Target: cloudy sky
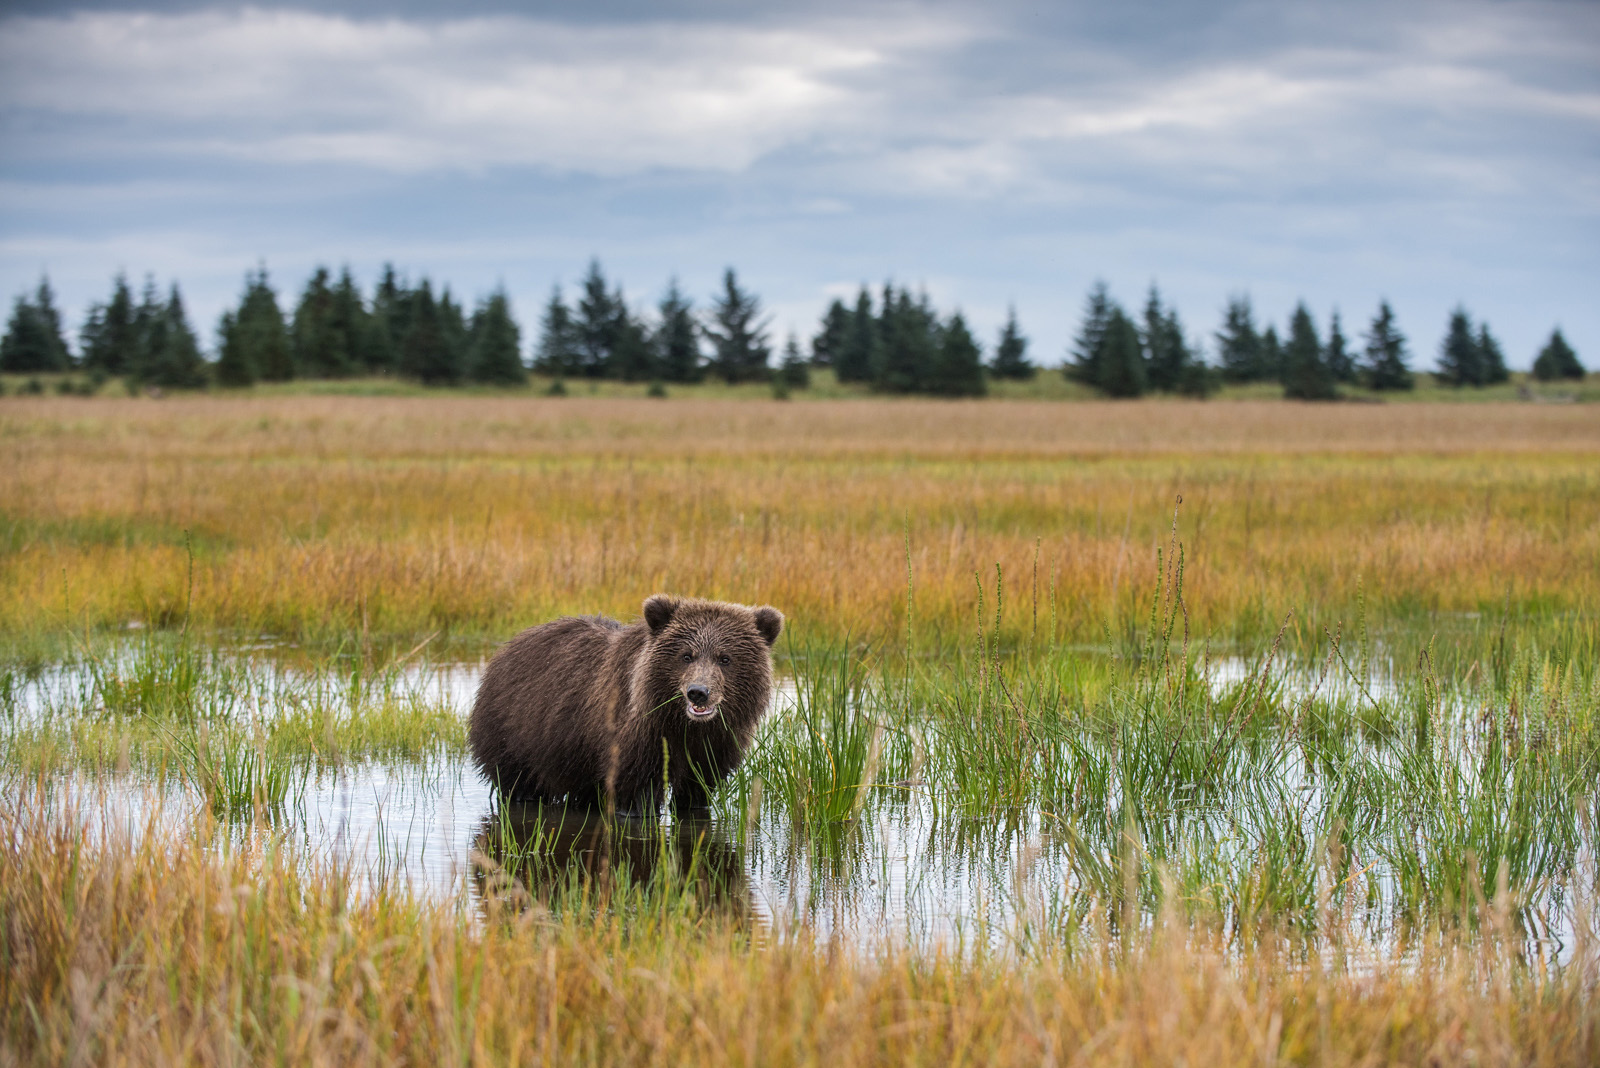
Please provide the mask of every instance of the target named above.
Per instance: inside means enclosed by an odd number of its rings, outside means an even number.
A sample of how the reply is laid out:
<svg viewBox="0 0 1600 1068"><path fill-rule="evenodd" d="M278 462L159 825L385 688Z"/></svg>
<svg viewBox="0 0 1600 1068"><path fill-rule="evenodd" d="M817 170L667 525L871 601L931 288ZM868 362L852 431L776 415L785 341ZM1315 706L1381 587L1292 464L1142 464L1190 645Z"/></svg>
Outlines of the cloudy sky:
<svg viewBox="0 0 1600 1068"><path fill-rule="evenodd" d="M775 330L810 332L827 298L888 279L924 288L941 308L960 307L988 338L1013 303L1041 361L1058 363L1097 276L1126 304L1139 305L1152 281L1177 305L1191 334L1209 339L1229 293L1246 292L1279 327L1300 298L1324 325L1335 308L1358 336L1382 296L1392 300L1420 366L1431 364L1449 309L1459 302L1490 323L1520 368L1558 323L1590 368L1600 366L1600 2L1261 2L851 3L618 2L437 5L354 1L291 6L0 3L0 295L16 295L47 271L73 326L118 270L179 282L204 339L258 261L290 299L316 264L347 265L368 285L384 262L447 283L468 302L503 282L529 335L552 284L572 285L592 255L643 309L673 275L702 300L730 264L775 314Z"/></svg>

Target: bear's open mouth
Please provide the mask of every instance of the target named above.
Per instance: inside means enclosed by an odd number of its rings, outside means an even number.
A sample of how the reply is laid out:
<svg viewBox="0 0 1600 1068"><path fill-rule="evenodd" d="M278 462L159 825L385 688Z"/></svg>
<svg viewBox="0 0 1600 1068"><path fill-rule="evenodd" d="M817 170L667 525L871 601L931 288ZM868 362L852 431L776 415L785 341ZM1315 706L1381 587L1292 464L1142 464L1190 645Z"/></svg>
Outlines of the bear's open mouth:
<svg viewBox="0 0 1600 1068"><path fill-rule="evenodd" d="M686 699L687 710L691 718L698 719L705 719L714 715L718 710L718 705L714 704L702 707Z"/></svg>

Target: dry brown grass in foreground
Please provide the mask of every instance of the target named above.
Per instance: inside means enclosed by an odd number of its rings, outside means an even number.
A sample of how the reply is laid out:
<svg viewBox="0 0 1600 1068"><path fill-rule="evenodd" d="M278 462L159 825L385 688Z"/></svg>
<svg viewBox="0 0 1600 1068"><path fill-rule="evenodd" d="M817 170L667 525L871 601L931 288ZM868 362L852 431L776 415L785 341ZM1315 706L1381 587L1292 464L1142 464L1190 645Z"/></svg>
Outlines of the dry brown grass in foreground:
<svg viewBox="0 0 1600 1068"><path fill-rule="evenodd" d="M1076 1064L1580 1065L1600 1055L1593 932L1586 932L1567 968L1519 959L1488 936L1472 949L1434 938L1405 963L1334 953L1326 966L1275 945L1232 953L1206 935L1165 927L1126 956L1107 942L1072 958L1058 951L1023 960L923 955L888 949L877 956L788 936L753 949L748 934L679 904L636 910L625 923L604 912L556 920L527 913L480 922L474 907L422 903L388 891L350 897L347 882L326 872L301 873L279 850L221 856L198 840L141 839L88 843L71 813L50 817L34 802L12 800L0 814L0 1064L453 1064L946 1065Z"/></svg>

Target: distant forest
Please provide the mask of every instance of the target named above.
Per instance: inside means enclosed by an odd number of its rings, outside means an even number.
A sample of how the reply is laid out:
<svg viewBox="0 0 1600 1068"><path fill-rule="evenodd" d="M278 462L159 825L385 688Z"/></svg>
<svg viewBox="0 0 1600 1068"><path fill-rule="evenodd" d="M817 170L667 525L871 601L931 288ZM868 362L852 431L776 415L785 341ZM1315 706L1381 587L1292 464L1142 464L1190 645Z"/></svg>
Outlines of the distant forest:
<svg viewBox="0 0 1600 1068"><path fill-rule="evenodd" d="M164 295L150 278L137 299L124 275L115 277L108 300L91 306L79 331L78 352L69 348L48 279L16 299L0 349L0 371L22 375L82 370L93 388L114 376L137 388L245 387L261 381L395 375L438 386L478 383L511 386L527 384L530 370L550 378L549 392L562 393L568 380L610 379L666 385L716 378L729 383L768 382L779 397L808 387L812 368L829 368L838 380L893 394L982 396L990 379L1029 379L1040 372L1013 309L986 356L959 311L944 315L922 295L888 282L877 292L863 285L853 303L833 299L805 345L792 333L776 354L760 299L728 268L719 291L699 310L672 280L651 314L641 316L606 278L598 261L591 262L571 304L557 286L542 309L537 335L527 349L504 290L493 291L468 312L445 286L436 291L427 277L411 284L388 266L369 296L362 293L347 268L335 279L327 268L317 268L288 313L262 267L247 275L240 301L221 316L210 360L202 350L175 282ZM1382 301L1359 342L1348 340L1337 312L1322 335L1304 303L1295 308L1281 337L1275 325L1258 326L1247 294L1227 300L1210 359L1152 285L1142 311L1130 314L1098 282L1086 297L1079 331L1059 372L1109 397L1135 397L1152 391L1204 398L1224 383L1276 382L1290 399L1333 399L1344 384L1376 390L1409 390L1416 384L1407 343L1387 302ZM1449 386L1472 387L1504 382L1509 374L1503 350L1489 327L1458 306L1449 317L1433 375ZM1532 374L1541 381L1584 377L1583 365L1557 328L1533 361Z"/></svg>

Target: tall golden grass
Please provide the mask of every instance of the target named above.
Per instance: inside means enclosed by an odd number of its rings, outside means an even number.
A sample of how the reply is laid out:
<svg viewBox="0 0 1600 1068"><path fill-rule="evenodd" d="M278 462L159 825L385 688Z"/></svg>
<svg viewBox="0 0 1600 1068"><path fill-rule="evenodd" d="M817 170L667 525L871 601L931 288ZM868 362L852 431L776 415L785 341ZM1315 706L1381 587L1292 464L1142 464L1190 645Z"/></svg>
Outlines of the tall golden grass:
<svg viewBox="0 0 1600 1068"><path fill-rule="evenodd" d="M887 945L870 954L805 936L757 935L666 894L632 909L550 912L469 902L428 902L391 887L363 888L338 871L305 866L277 841L219 851L203 832L176 841L164 834L85 835L71 811L48 813L29 790L0 803L0 1062L7 1064L407 1064L1000 1065L1076 1064L1579 1065L1600 1056L1593 933L1585 929L1566 968L1520 956L1492 932L1471 945L1443 935L1413 946L1404 961L1337 941L1319 948L1270 941L1242 962L1217 939L1167 920L1128 943L1033 954L913 952Z"/></svg>
<svg viewBox="0 0 1600 1068"><path fill-rule="evenodd" d="M1008 637L1091 640L1139 613L1179 496L1192 623L1212 636L1269 634L1290 609L1310 632L1357 609L1404 614L1525 611L1590 615L1600 604L1600 420L1580 405L1309 406L1278 403L758 402L463 398L200 397L176 399L4 399L0 408L0 630L16 633L125 624L196 625L319 639L362 632L412 638L439 630L486 638L563 611L631 612L658 588L783 606L801 634L879 636L903 627L909 562L920 636L962 633L974 602L974 572L1006 576Z"/></svg>

